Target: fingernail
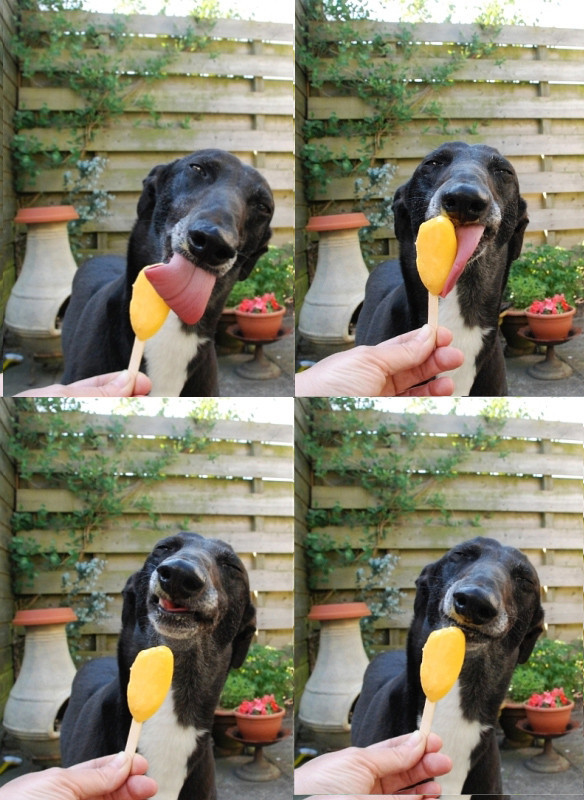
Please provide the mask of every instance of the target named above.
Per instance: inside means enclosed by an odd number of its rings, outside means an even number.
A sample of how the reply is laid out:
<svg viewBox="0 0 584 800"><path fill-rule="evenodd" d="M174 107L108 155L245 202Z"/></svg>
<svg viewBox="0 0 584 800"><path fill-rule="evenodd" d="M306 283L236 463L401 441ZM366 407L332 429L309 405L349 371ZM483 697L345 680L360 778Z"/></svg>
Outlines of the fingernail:
<svg viewBox="0 0 584 800"><path fill-rule="evenodd" d="M111 380L109 385L118 388L123 388L128 384L129 380L129 371L126 369L121 372L114 378Z"/></svg>
<svg viewBox="0 0 584 800"><path fill-rule="evenodd" d="M419 730L415 730L406 741L406 745L414 748L418 746L422 742L423 738L421 733Z"/></svg>
<svg viewBox="0 0 584 800"><path fill-rule="evenodd" d="M117 753L110 763L110 766L118 769L125 765L128 757L124 751L120 751L122 752Z"/></svg>
<svg viewBox="0 0 584 800"><path fill-rule="evenodd" d="M416 333L415 339L419 341L426 341L430 337L432 329L429 324L424 324L420 330Z"/></svg>

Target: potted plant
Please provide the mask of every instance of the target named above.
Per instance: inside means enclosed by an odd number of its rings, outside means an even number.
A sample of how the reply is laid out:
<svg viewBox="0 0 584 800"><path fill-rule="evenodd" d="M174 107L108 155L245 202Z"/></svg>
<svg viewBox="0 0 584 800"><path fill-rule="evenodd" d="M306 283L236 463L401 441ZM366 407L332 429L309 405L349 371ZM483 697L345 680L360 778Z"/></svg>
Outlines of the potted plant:
<svg viewBox="0 0 584 800"><path fill-rule="evenodd" d="M285 712L285 709L278 704L273 694L269 694L262 697L256 697L251 700L245 699L235 712L237 726L243 740L253 742L268 742L276 739L280 730Z"/></svg>
<svg viewBox="0 0 584 800"><path fill-rule="evenodd" d="M534 300L553 295L558 292L563 293L569 303L573 305L577 298L584 296L584 248L579 246L569 249L546 244L534 247L528 246L521 255L511 266L505 292L506 307L501 316L501 330L507 342L509 354L519 354L528 350L533 350L534 344L518 336L517 330L527 325L527 318L524 311Z"/></svg>
<svg viewBox="0 0 584 800"><path fill-rule="evenodd" d="M534 338L543 341L563 341L569 336L575 312L575 307L570 305L563 294L556 294L551 297L534 300L526 310L526 314L529 326Z"/></svg>
<svg viewBox="0 0 584 800"><path fill-rule="evenodd" d="M219 706L215 712L214 723L212 733L215 745L219 752L233 751L234 747L241 749L241 745L226 735L225 730L236 725L235 710L244 700L273 693L279 705L284 706L291 700L293 689L293 672L292 659L286 651L270 646L256 643L252 645L242 667L230 671L220 697Z"/></svg>
<svg viewBox="0 0 584 800"><path fill-rule="evenodd" d="M236 320L241 332L246 339L261 341L268 341L277 337L285 311L285 307L279 303L273 292L250 298L244 298L237 307L235 311Z"/></svg>
<svg viewBox="0 0 584 800"><path fill-rule="evenodd" d="M568 727L574 703L566 697L563 687L557 687L540 693L533 693L528 701L524 704L529 724L534 733L543 734L550 734L563 733Z"/></svg>
<svg viewBox="0 0 584 800"><path fill-rule="evenodd" d="M502 707L499 721L505 733L507 743L511 746L521 746L519 737L515 737L515 727L517 720L526 716L525 703L534 693L542 693L549 687L562 686L567 697L576 697L582 693L582 675L583 669L582 640L577 640L570 643L547 638L543 638L538 640L528 661L516 667L512 677L505 702Z"/></svg>

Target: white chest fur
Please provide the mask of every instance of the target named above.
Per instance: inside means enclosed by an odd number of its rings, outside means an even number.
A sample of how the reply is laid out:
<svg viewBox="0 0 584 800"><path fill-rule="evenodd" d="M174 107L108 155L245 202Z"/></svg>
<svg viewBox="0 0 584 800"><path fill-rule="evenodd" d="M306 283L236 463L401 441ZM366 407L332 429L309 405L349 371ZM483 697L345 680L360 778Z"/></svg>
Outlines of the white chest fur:
<svg viewBox="0 0 584 800"><path fill-rule="evenodd" d="M170 691L163 704L153 717L143 723L138 749L146 758L149 764L148 774L155 779L158 785L157 800L177 800L179 794L187 774L187 761L196 748L198 737L204 733L192 727L186 728L178 724L173 706L172 694Z"/></svg>
<svg viewBox="0 0 584 800"><path fill-rule="evenodd" d="M439 324L449 328L453 335L452 345L464 352L464 362L462 366L450 372L442 374L450 376L454 382L454 396L468 396L476 375L475 362L483 343L483 336L489 331L476 326L471 328L465 324L461 313L456 290L454 290L445 298L440 300L439 313Z"/></svg>
<svg viewBox="0 0 584 800"><path fill-rule="evenodd" d="M458 680L452 690L441 700L437 703L432 727L432 731L438 734L443 740L442 752L449 756L453 762L453 768L451 772L437 779L441 786L443 798L452 795L460 796L470 765L471 753L480 741L482 726L478 721L470 722L463 718L460 706L459 684Z"/></svg>
<svg viewBox="0 0 584 800"><path fill-rule="evenodd" d="M147 371L152 383L151 397L178 397L186 381L188 364L194 358L200 345L207 341L192 333L188 334L183 331L181 321L171 309L165 322L159 331L145 343L145 354L147 362Z"/></svg>

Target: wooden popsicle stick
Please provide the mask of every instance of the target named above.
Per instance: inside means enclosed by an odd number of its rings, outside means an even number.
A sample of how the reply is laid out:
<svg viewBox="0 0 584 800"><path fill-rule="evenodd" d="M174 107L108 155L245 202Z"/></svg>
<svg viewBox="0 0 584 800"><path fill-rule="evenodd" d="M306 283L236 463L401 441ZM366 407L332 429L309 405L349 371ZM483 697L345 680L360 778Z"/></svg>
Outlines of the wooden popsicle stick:
<svg viewBox="0 0 584 800"><path fill-rule="evenodd" d="M420 732L424 737L428 736L430 732L434 714L436 703L426 699L421 721L420 726Z"/></svg>
<svg viewBox="0 0 584 800"><path fill-rule="evenodd" d="M139 370L145 347L145 342L136 337L135 338L128 368L128 372L135 378Z"/></svg>
<svg viewBox="0 0 584 800"><path fill-rule="evenodd" d="M438 295L435 295L429 292L428 295L428 324L435 330L437 330L438 324L438 318L439 300Z"/></svg>
<svg viewBox="0 0 584 800"><path fill-rule="evenodd" d="M137 722L133 717L126 745L125 752L131 759L135 755L142 726L142 722Z"/></svg>

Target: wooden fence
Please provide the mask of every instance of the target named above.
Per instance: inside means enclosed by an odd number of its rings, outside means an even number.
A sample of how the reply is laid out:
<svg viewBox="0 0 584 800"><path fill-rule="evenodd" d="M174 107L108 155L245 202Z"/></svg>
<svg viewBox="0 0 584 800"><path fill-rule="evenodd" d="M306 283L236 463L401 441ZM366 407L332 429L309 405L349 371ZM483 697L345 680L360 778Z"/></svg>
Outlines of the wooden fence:
<svg viewBox="0 0 584 800"><path fill-rule="evenodd" d="M12 432L12 422L13 400L1 400L0 405L0 719L3 714L4 705L13 682L12 657L12 640L10 623L14 614L14 602L11 589L9 550L11 535L10 521L14 505L16 476L13 461L6 453L6 443Z"/></svg>
<svg viewBox="0 0 584 800"><path fill-rule="evenodd" d="M399 559L391 578L393 586L403 592L399 614L376 621L378 647L403 648L413 608L414 582L425 565L439 558L453 545L481 534L521 549L535 566L541 581L548 636L570 641L582 636L583 613L582 530L582 425L526 420L508 420L497 444L491 449L472 452L456 468L456 478L428 489L441 491L452 517L446 525L438 513L424 508L425 491L418 497L416 510L402 518L396 526L387 528L380 551L394 553ZM375 504L370 494L358 484L342 479L332 469L324 478L314 479L310 488L298 483L297 515L308 505L313 509L329 509L338 503L346 512ZM416 435L422 436L424 457L437 460L451 452L453 444L482 424L481 418L426 414L416 418ZM354 600L356 588L356 567L337 562L327 582L319 577L311 602ZM381 412L360 412L364 430L375 430L381 422L400 435L396 447L405 453L412 433L400 434L403 415ZM304 602L303 613L296 615L296 656L298 668L306 674L308 626L302 617L308 604ZM364 529L332 526L314 529L340 544L347 540L358 550ZM301 537L297 535L297 605L307 593L305 580L306 558ZM307 479L310 473L301 436L296 439L298 471ZM327 427L328 435L342 429L344 413L338 411ZM297 412L306 430L306 400ZM325 464L329 463L335 448L325 450ZM379 444L380 457L385 445Z"/></svg>
<svg viewBox="0 0 584 800"><path fill-rule="evenodd" d="M521 190L528 203L530 221L524 241L536 244L545 242L569 247L584 240L584 72L582 66L582 31L574 29L536 28L529 26L505 26L494 36L495 48L488 56L467 60L448 85L440 89L417 107L413 119L372 150L377 163L389 162L397 168L389 188L392 192L410 177L422 157L444 141L456 140L493 145L511 160L518 173ZM457 43L470 42L475 34L483 41L484 33L472 25L416 24L411 39L416 52L412 64L434 68L444 63ZM319 90L309 85L306 119L325 120L335 113L340 123L369 115L372 111L348 89L343 93L327 85ZM312 214L348 211L355 207L354 178L334 178L326 189L318 191L310 210ZM396 45L400 27L399 23L355 22L351 27L361 31L365 39L380 35L387 39L387 57L399 63L403 49ZM349 139L341 137L313 138L309 143L329 147L334 157L356 158L363 145L358 135ZM311 35L322 43L334 44L342 31L341 23L311 23ZM392 230L383 227L376 232L382 257L397 257L397 244ZM438 101L449 126L447 132L440 131L429 111L430 101ZM297 263L301 275L304 265Z"/></svg>
<svg viewBox="0 0 584 800"><path fill-rule="evenodd" d="M121 613L121 591L128 576L140 567L156 540L179 530L189 530L228 541L246 564L258 612L258 642L280 646L292 644L293 614L293 499L292 426L220 420L209 433L205 426L186 419L136 416L125 418L122 453L117 455L117 478L124 490L123 515L107 521L88 548L88 554L106 559L106 566L94 589L110 596L107 619L86 625L82 631L87 635L83 649L89 656L113 650ZM81 500L65 487L72 468L67 461L55 459L53 479L49 482L34 469L45 456L41 442L51 423L21 412L18 421L42 435L38 447L30 450L32 475L19 478L15 507L20 511L33 513L42 508L52 515L81 508ZM116 415L68 415L74 432L90 425L96 436L85 444L88 459L96 452L102 455L114 454L110 426ZM19 598L22 603L59 605L62 570L41 569L31 586L24 587ZM177 453L163 470L164 480L147 485L139 477L139 467L171 448ZM62 530L38 528L22 535L33 537L44 548L55 542L59 551L64 549L67 533ZM210 438L201 452L185 443L193 434ZM148 497L149 509L140 502Z"/></svg>
<svg viewBox="0 0 584 800"><path fill-rule="evenodd" d="M149 59L171 49L176 39L190 31L210 36L206 46L198 52L180 52L165 69L165 77L152 83L137 77L129 93L130 100L124 114L96 133L89 153L107 157L107 165L100 186L114 195L109 216L84 228L96 234L95 249L99 252L125 252L127 237L136 216L136 206L144 177L152 167L202 148L216 147L233 152L245 162L257 167L265 176L274 191L276 203L273 244L292 242L294 225L293 100L293 25L237 20L218 20L210 30L185 17L133 15L123 18L132 43L123 52L122 69L131 71L133 63L147 64ZM54 112L75 110L83 106L83 100L60 82L60 77L76 67L64 52L52 77L37 71L31 79L23 80L17 104L20 110L40 110L45 106ZM35 185L27 190L23 202L33 201L39 191L45 194L42 202L56 202L63 192L63 169L42 170ZM42 143L66 151L72 136L72 130L41 127L27 131ZM71 29L82 30L89 24L104 31L117 15L70 12ZM157 124L139 105L148 94L159 117ZM42 30L51 27L51 14L36 15ZM100 46L106 55L115 51L106 34Z"/></svg>
<svg viewBox="0 0 584 800"><path fill-rule="evenodd" d="M1 217L0 244L0 325L3 320L4 308L15 279L14 244L14 229L12 224L16 211L16 201L13 189L10 148L13 132L12 120L17 101L18 72L16 63L10 52L10 40L14 32L14 11L16 4L15 0L5 0L0 7L0 51L1 55L0 74L2 97L2 142L0 148Z"/></svg>

